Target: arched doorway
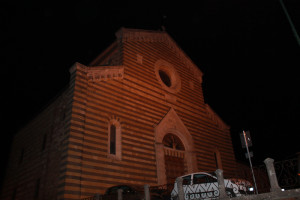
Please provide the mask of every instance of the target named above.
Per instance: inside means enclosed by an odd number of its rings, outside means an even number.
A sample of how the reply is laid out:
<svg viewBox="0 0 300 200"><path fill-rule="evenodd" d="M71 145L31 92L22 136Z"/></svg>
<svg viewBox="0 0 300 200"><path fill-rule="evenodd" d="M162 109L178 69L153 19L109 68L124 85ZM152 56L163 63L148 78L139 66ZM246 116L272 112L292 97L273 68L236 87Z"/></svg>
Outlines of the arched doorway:
<svg viewBox="0 0 300 200"><path fill-rule="evenodd" d="M164 150L165 166L167 183L174 183L175 179L179 176L180 176L184 175L186 171L185 166L185 149L183 144L180 139L180 138L173 134L169 133L164 136L163 140Z"/></svg>
<svg viewBox="0 0 300 200"><path fill-rule="evenodd" d="M176 177L180 176L186 173L192 173L197 171L197 161L196 152L194 148L194 144L193 139L187 128L178 116L172 107L169 111L155 128L155 143L157 178L157 184L162 185L166 184Z"/></svg>

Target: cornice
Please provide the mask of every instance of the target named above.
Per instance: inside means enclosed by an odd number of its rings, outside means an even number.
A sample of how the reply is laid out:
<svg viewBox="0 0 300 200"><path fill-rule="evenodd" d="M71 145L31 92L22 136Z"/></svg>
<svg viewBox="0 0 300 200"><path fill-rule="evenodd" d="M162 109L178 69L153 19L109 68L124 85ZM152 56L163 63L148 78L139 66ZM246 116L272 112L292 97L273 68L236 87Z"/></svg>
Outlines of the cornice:
<svg viewBox="0 0 300 200"><path fill-rule="evenodd" d="M123 65L117 66L86 66L80 63L76 62L69 70L71 74L78 71L79 73L82 72L87 76L87 80L90 81L99 81L118 80L123 79L124 73L124 67Z"/></svg>
<svg viewBox="0 0 300 200"><path fill-rule="evenodd" d="M112 80L123 79L124 73L124 66L98 66L96 67L87 67L86 71L87 73L87 77L88 81L105 81Z"/></svg>

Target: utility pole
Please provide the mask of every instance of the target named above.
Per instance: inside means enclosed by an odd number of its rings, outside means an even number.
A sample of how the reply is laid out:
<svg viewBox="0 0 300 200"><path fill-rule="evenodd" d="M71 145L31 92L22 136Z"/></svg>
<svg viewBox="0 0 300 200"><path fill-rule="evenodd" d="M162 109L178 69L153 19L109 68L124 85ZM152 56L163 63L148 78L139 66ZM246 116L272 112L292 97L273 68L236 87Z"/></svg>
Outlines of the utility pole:
<svg viewBox="0 0 300 200"><path fill-rule="evenodd" d="M242 146L245 146L246 150L247 148L247 153L249 161L252 174L254 183L255 184L255 188L256 194L258 194L256 182L255 176L253 170L253 168L251 160L251 155L249 151L249 146L253 145L252 144L252 142L250 137L250 133L248 130L247 133L243 130L241 134L241 138Z"/></svg>
<svg viewBox="0 0 300 200"><path fill-rule="evenodd" d="M300 46L300 39L296 29L291 19L285 6L282 0L279 0L279 1L286 16L290 25L294 35L296 39L299 46Z"/></svg>

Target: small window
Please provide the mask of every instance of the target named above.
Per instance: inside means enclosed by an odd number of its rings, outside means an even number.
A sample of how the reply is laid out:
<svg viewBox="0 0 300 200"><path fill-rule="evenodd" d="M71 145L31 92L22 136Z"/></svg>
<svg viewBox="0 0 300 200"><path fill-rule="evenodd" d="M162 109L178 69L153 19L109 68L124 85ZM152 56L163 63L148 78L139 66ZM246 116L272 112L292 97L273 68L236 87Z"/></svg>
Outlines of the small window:
<svg viewBox="0 0 300 200"><path fill-rule="evenodd" d="M214 156L216 165L216 169L222 169L222 162L221 155L218 149L216 148L214 152Z"/></svg>
<svg viewBox="0 0 300 200"><path fill-rule="evenodd" d="M110 154L111 154L115 155L116 153L116 127L115 125L111 125L110 128Z"/></svg>
<svg viewBox="0 0 300 200"><path fill-rule="evenodd" d="M24 150L25 152L24 148L22 148L20 156L19 163L20 165L23 161L24 155Z"/></svg>
<svg viewBox="0 0 300 200"><path fill-rule="evenodd" d="M219 169L217 156L216 153L217 152L214 152L214 156L216 165L216 168Z"/></svg>
<svg viewBox="0 0 300 200"><path fill-rule="evenodd" d="M108 141L107 149L108 157L112 159L121 160L122 152L121 153L122 148L122 144L121 129L121 125L119 121L119 119L116 119L115 117L109 121L108 124L108 138L107 143Z"/></svg>
<svg viewBox="0 0 300 200"><path fill-rule="evenodd" d="M44 134L42 146L42 151L44 151L46 147L47 138L47 134Z"/></svg>
<svg viewBox="0 0 300 200"><path fill-rule="evenodd" d="M12 198L12 200L15 200L16 199L17 189L16 187L13 191Z"/></svg>
<svg viewBox="0 0 300 200"><path fill-rule="evenodd" d="M191 175L183 177L183 185L190 185L191 183Z"/></svg>
<svg viewBox="0 0 300 200"><path fill-rule="evenodd" d="M37 199L38 199L40 187L40 179L38 179L36 183L35 192L34 198Z"/></svg>

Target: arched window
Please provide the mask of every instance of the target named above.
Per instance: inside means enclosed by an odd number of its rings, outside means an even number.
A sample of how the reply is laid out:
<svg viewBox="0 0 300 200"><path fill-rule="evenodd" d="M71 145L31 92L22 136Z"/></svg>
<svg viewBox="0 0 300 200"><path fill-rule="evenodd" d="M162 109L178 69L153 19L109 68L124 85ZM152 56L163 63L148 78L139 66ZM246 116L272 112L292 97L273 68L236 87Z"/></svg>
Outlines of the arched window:
<svg viewBox="0 0 300 200"><path fill-rule="evenodd" d="M169 134L166 135L163 140L163 143L165 147L171 148L175 150L185 150L184 147L184 146L180 139L175 135L169 133Z"/></svg>
<svg viewBox="0 0 300 200"><path fill-rule="evenodd" d="M118 119L113 118L113 119L110 120L108 124L108 157L114 159L121 160L122 150L121 131L121 127L120 123Z"/></svg>
<svg viewBox="0 0 300 200"><path fill-rule="evenodd" d="M110 127L110 154L111 154L115 155L116 153L116 126L112 124Z"/></svg>
<svg viewBox="0 0 300 200"><path fill-rule="evenodd" d="M216 168L219 169L223 169L222 166L222 161L220 151L216 148L215 147L214 156L216 164Z"/></svg>

